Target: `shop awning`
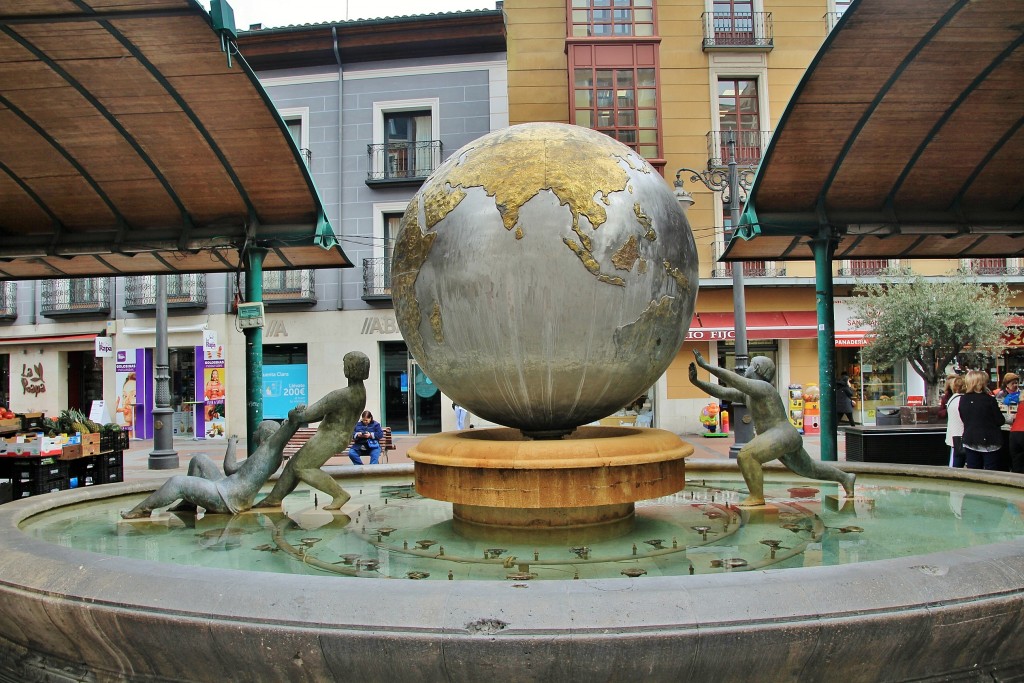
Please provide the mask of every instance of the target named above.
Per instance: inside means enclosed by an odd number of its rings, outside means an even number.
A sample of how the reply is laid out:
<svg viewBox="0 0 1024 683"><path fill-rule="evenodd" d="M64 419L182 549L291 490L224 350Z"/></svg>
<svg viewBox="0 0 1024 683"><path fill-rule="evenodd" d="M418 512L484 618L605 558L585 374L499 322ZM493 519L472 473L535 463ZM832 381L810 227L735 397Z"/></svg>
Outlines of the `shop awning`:
<svg viewBox="0 0 1024 683"><path fill-rule="evenodd" d="M240 270L245 250L257 246L269 248L264 269L351 267L333 233L305 162L255 75L235 52L229 31L215 32L213 20L195 0L37 0L0 3L0 207L0 279L21 279Z"/></svg>
<svg viewBox="0 0 1024 683"><path fill-rule="evenodd" d="M737 232L722 260L812 260L811 238L822 236L837 240L836 259L930 259L1020 256L1024 251L1024 90L1021 86L1024 70L1023 4L1018 0L855 0L826 40L795 91L764 154Z"/></svg>
<svg viewBox="0 0 1024 683"><path fill-rule="evenodd" d="M97 338L98 334L94 333L83 333L81 334L66 334L44 335L13 337L0 337L0 346L13 346L35 344L71 343L90 342Z"/></svg>
<svg viewBox="0 0 1024 683"><path fill-rule="evenodd" d="M815 311L783 311L781 312L748 312L745 317L748 339L783 339L812 338L816 336L817 330ZM700 312L695 315L686 339L690 341L714 341L735 339L735 318L732 312Z"/></svg>

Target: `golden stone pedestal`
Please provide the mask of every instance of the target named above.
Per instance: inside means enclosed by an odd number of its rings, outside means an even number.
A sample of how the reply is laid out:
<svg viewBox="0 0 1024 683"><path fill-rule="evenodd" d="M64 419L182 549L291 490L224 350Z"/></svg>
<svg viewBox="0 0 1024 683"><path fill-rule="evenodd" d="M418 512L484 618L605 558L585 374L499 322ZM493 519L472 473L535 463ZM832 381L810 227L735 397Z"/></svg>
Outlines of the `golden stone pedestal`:
<svg viewBox="0 0 1024 683"><path fill-rule="evenodd" d="M600 529L597 535L612 536L631 524L635 501L661 497L683 489L685 481L685 458L692 454L694 448L669 431L627 427L582 427L560 440L530 440L518 430L507 428L467 430L429 436L410 450L409 456L415 463L415 486L420 495L453 503L455 528L467 535L486 535L487 530L526 531Z"/></svg>

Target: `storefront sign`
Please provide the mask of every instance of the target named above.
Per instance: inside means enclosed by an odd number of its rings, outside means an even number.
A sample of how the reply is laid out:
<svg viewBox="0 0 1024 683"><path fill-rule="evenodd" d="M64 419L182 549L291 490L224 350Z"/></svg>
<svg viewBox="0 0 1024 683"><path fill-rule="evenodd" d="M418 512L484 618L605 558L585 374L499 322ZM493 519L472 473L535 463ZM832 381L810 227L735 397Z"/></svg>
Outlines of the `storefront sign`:
<svg viewBox="0 0 1024 683"><path fill-rule="evenodd" d="M399 331L395 318L385 317L367 316L364 320L360 334L366 335L377 334L397 334Z"/></svg>
<svg viewBox="0 0 1024 683"><path fill-rule="evenodd" d="M911 406L924 406L924 395L908 395L906 405Z"/></svg>
<svg viewBox="0 0 1024 683"><path fill-rule="evenodd" d="M217 332L208 330L204 332L204 341L201 353L197 353L197 358L203 358L207 359L222 358L223 354L223 348L217 344Z"/></svg>
<svg viewBox="0 0 1024 683"><path fill-rule="evenodd" d="M113 345L112 338L108 337L99 336L94 339L95 345L95 357L113 357Z"/></svg>

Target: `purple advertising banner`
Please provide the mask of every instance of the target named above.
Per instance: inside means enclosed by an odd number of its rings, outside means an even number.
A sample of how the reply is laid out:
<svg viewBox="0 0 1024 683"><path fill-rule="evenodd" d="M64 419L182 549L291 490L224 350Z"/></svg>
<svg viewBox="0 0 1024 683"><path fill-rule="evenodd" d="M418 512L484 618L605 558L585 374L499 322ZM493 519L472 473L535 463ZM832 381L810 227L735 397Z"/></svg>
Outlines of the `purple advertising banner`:
<svg viewBox="0 0 1024 683"><path fill-rule="evenodd" d="M197 408L195 433L197 438L210 439L225 439L227 431L226 420L226 370L222 347L213 340L205 342L203 347L196 347L197 354L196 369L196 399L203 402Z"/></svg>
<svg viewBox="0 0 1024 683"><path fill-rule="evenodd" d="M116 422L129 432L129 438L145 439L153 437L153 394L151 360L151 351L147 349L121 349L116 351L115 365L118 394L115 404L114 417Z"/></svg>

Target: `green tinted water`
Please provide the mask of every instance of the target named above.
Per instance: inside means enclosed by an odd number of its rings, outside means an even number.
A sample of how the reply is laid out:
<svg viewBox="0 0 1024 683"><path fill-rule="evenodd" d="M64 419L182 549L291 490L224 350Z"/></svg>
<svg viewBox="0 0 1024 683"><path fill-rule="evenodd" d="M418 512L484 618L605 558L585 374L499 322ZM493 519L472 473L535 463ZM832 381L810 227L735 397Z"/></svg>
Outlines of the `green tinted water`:
<svg viewBox="0 0 1024 683"><path fill-rule="evenodd" d="M129 496L55 509L24 521L24 533L60 545L114 556L198 566L282 573L430 579L533 579L610 578L625 575L679 575L844 564L920 554L1024 538L1024 491L965 482L861 476L855 499L843 499L834 485L793 478L768 478L765 493L772 505L751 512L734 507L745 494L743 480L716 473L713 477L688 479L686 490L664 498L637 503L632 531L607 541L568 537L546 540L491 536L480 540L461 537L451 525L452 505L418 496L408 480L369 480L345 484L354 496L341 515L315 508L329 499L310 490L298 491L286 499L283 511L247 513L235 516L158 513L148 521L123 522L117 512L133 507L143 496Z"/></svg>

